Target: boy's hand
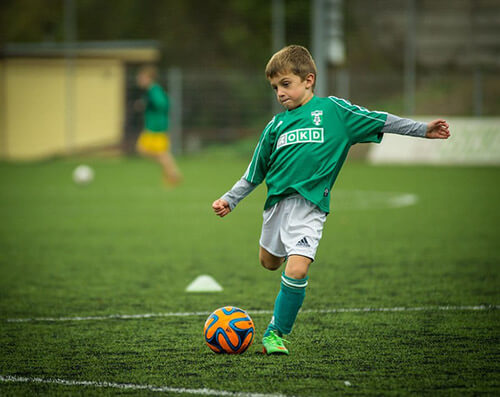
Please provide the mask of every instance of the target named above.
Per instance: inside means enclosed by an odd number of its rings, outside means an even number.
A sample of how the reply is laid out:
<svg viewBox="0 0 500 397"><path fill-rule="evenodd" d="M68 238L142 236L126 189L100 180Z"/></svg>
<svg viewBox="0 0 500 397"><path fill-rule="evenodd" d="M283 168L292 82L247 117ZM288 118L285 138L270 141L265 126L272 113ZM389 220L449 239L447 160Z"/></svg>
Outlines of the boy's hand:
<svg viewBox="0 0 500 397"><path fill-rule="evenodd" d="M133 104L133 108L135 112L143 112L145 109L145 105L144 100L140 99L137 99Z"/></svg>
<svg viewBox="0 0 500 397"><path fill-rule="evenodd" d="M227 215L227 214L231 212L231 210L227 201L222 199L217 199L219 200L214 201L212 205L212 207L216 215L223 217Z"/></svg>
<svg viewBox="0 0 500 397"><path fill-rule="evenodd" d="M436 120L432 121L427 124L427 129L425 137L429 139L448 139L450 136L449 125L445 120L441 119Z"/></svg>

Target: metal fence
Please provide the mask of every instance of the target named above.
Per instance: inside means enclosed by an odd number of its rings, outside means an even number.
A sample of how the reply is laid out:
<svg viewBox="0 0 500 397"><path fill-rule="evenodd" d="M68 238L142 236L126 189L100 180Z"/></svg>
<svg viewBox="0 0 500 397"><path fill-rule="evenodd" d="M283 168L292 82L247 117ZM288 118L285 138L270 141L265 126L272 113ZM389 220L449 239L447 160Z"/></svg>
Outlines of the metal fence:
<svg viewBox="0 0 500 397"><path fill-rule="evenodd" d="M167 89L171 103L170 113L172 138L176 143L175 148L177 152L182 150L195 151L205 145L215 143L226 143L259 133L273 115L274 96L265 79L262 71L225 70L196 70L166 69L161 75L160 83ZM129 69L127 81L127 98L126 137L127 147L132 150L134 141L142 126L142 115L134 111L133 104L142 94L135 86L135 69Z"/></svg>
<svg viewBox="0 0 500 397"><path fill-rule="evenodd" d="M208 144L217 143L227 143L252 135L258 135L273 115L274 95L264 77L262 71L177 70L172 78L172 71L165 70L160 82L168 91L172 102L171 117L171 128L176 142L176 150L194 151ZM498 116L500 112L500 80L496 71L483 72L479 77L472 71L428 71L419 73L416 80L415 115L466 116ZM400 115L405 115L404 74L402 70L395 72L383 72L351 71L343 70L342 78L338 79L338 72L333 69L330 73L330 95L345 96L353 102L372 109L386 111ZM128 80L127 97L127 118L126 139L131 146L142 126L141 115L133 110L133 102L142 94L135 86L134 74L130 72Z"/></svg>

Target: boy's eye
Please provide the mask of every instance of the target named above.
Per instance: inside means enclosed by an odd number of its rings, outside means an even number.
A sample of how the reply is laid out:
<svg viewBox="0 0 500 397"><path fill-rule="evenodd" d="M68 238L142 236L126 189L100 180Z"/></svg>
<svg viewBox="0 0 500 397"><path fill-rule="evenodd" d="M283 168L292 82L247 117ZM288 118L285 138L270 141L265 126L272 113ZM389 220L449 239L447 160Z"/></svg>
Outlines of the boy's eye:
<svg viewBox="0 0 500 397"><path fill-rule="evenodd" d="M272 89L276 91L277 90L277 86L276 85L272 85Z"/></svg>

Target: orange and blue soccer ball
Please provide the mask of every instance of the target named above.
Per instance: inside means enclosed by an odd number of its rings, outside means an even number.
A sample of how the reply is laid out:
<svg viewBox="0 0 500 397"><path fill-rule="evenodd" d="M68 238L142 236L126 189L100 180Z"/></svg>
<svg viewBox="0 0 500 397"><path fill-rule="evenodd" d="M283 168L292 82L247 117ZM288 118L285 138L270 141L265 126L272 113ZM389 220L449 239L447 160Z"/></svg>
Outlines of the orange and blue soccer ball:
<svg viewBox="0 0 500 397"><path fill-rule="evenodd" d="M204 326L204 335L206 343L210 349L217 353L240 354L246 351L253 341L255 330L253 321L247 312L239 308L231 306L227 306L215 310L207 319Z"/></svg>

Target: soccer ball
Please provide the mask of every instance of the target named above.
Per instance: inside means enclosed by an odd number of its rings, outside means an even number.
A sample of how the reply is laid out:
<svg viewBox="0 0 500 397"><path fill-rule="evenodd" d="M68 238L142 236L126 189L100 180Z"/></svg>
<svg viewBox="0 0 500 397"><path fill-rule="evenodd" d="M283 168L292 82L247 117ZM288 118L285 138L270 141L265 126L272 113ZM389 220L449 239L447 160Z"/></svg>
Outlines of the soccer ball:
<svg viewBox="0 0 500 397"><path fill-rule="evenodd" d="M94 172L92 168L86 165L78 165L73 172L73 181L77 184L81 185L88 184L94 179Z"/></svg>
<svg viewBox="0 0 500 397"><path fill-rule="evenodd" d="M253 341L255 330L254 324L247 312L239 308L230 306L226 306L215 310L207 319L204 326L204 335L206 343L210 349L216 353L240 354L246 351Z"/></svg>

